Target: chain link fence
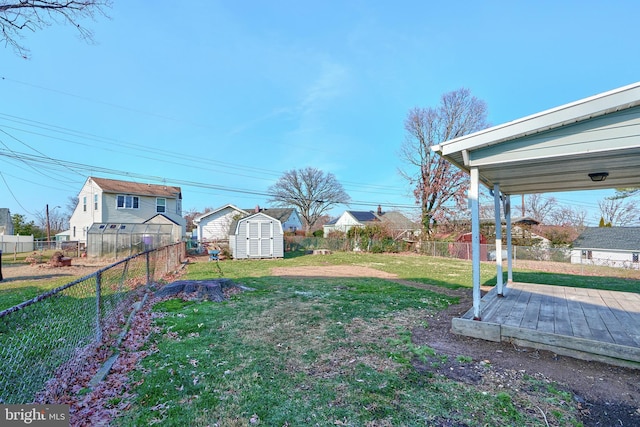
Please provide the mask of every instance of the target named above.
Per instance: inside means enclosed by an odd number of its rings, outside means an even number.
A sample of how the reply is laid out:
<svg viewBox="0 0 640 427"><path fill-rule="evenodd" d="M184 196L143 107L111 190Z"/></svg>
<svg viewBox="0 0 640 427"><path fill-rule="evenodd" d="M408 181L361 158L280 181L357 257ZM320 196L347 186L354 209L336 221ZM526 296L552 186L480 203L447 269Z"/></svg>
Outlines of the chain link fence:
<svg viewBox="0 0 640 427"><path fill-rule="evenodd" d="M112 332L123 325L127 315L135 301L140 300L151 284L170 271L174 271L186 257L185 243L178 243L126 258L96 272L45 293L18 305L0 312L0 404L22 404L32 402L35 396L64 364L101 344L104 338L111 340Z"/></svg>
<svg viewBox="0 0 640 427"><path fill-rule="evenodd" d="M360 250L373 253L409 251L431 256L464 259L472 259L472 247L470 243L464 242L423 241L415 242L389 239L372 239L360 238L356 239L344 238L325 238L298 236L285 236L285 251L295 251L299 250L310 251L321 249L327 249L333 251L356 251ZM512 252L513 260L533 260L538 261L571 262L571 248L558 248L539 246L512 246ZM495 244L480 244L480 257L482 261L495 261L497 256ZM502 258L506 260L507 252L503 245Z"/></svg>
<svg viewBox="0 0 640 427"><path fill-rule="evenodd" d="M431 241L410 242L401 240L385 239L378 240L374 239L325 238L300 236L285 236L285 251L311 251L321 249L333 251L361 251L376 253L389 252L393 253L408 251L430 256L452 258L468 260L472 259L472 245L468 242L453 242ZM628 259L624 260L596 251L580 251L565 247L555 247L540 245L534 246L512 246L512 257L513 265L517 267L518 261L533 261L571 264L583 268L598 266L603 267L612 267L633 270L640 270L640 248L634 255L626 254ZM498 255L495 244L480 244L480 261L495 261L497 256L501 256L503 260L507 259L506 245L502 245L502 253Z"/></svg>

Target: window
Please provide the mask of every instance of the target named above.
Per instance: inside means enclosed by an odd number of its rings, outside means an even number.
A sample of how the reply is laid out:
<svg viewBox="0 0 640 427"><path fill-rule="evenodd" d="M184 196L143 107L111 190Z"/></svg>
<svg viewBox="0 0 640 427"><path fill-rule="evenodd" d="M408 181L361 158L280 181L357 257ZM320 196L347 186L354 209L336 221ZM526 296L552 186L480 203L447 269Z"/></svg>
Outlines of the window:
<svg viewBox="0 0 640 427"><path fill-rule="evenodd" d="M98 210L98 196L96 193L94 196L94 210Z"/></svg>
<svg viewBox="0 0 640 427"><path fill-rule="evenodd" d="M156 212L159 213L165 213L166 211L166 199L164 198L157 198L156 201Z"/></svg>
<svg viewBox="0 0 640 427"><path fill-rule="evenodd" d="M87 210L87 198L85 195L83 198L83 211L86 212Z"/></svg>
<svg viewBox="0 0 640 427"><path fill-rule="evenodd" d="M179 198L177 199L176 200L176 214L182 216L181 201L181 199Z"/></svg>
<svg viewBox="0 0 640 427"><path fill-rule="evenodd" d="M582 250L582 259L587 259L591 260L592 258L592 251L590 250Z"/></svg>
<svg viewBox="0 0 640 427"><path fill-rule="evenodd" d="M73 230L73 234L72 234L75 239L76 235L76 228L74 225Z"/></svg>
<svg viewBox="0 0 640 427"><path fill-rule="evenodd" d="M593 252L589 250L588 252L587 250L587 257L590 261L593 258L592 253Z"/></svg>
<svg viewBox="0 0 640 427"><path fill-rule="evenodd" d="M139 196L123 195L117 195L117 209L139 209Z"/></svg>
<svg viewBox="0 0 640 427"><path fill-rule="evenodd" d="M632 253L632 262L634 263L638 263L639 261L639 253Z"/></svg>

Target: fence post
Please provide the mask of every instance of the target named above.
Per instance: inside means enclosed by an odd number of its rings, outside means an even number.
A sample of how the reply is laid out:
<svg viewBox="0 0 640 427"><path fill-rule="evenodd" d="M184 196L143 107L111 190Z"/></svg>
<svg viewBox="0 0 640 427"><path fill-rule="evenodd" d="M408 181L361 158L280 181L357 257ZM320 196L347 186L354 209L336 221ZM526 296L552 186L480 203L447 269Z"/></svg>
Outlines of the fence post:
<svg viewBox="0 0 640 427"><path fill-rule="evenodd" d="M149 287L151 282L150 273L150 251L148 251L145 253L146 257L146 286Z"/></svg>
<svg viewBox="0 0 640 427"><path fill-rule="evenodd" d="M101 273L99 270L96 274L96 342L100 342L102 337L101 322Z"/></svg>

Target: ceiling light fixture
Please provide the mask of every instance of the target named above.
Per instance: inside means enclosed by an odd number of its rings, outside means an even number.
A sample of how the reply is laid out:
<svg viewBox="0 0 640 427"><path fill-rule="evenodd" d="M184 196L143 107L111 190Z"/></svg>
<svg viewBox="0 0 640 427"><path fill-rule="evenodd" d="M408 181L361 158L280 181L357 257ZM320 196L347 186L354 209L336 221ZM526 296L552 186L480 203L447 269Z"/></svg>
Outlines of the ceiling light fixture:
<svg viewBox="0 0 640 427"><path fill-rule="evenodd" d="M605 180L608 176L609 175L608 172L599 172L597 173L589 173L588 175L593 182L601 182Z"/></svg>

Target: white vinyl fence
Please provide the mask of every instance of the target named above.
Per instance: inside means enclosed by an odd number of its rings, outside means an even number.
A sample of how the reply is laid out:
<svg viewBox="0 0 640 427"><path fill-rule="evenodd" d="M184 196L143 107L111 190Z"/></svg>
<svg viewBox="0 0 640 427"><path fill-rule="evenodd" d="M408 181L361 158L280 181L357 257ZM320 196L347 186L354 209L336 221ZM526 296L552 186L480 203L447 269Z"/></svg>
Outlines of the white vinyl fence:
<svg viewBox="0 0 640 427"><path fill-rule="evenodd" d="M16 253L31 252L35 250L34 239L33 235L28 236L14 235L0 235L0 249L3 254Z"/></svg>

